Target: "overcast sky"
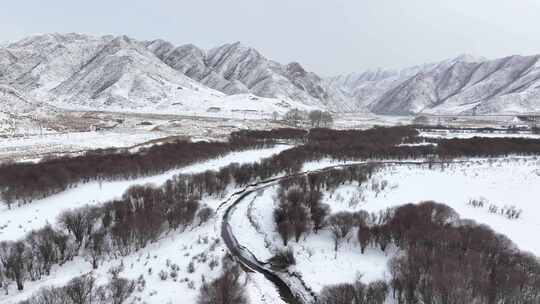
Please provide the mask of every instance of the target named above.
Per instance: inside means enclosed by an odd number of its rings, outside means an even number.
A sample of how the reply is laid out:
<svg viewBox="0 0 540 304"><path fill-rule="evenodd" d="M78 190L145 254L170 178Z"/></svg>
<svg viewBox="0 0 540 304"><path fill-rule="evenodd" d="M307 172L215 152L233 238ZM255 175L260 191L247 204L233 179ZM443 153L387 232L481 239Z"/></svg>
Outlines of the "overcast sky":
<svg viewBox="0 0 540 304"><path fill-rule="evenodd" d="M0 13L0 41L12 41L31 34L51 32L80 32L90 34L124 34L139 39L163 38L176 44L191 43L207 48L228 42L240 41L261 51L265 56L283 63L298 61L311 70L327 76L373 68L398 68L455 57L463 53L493 58L516 54L540 54L540 0L191 0L97 0L85 1L63 0L18 0L2 2Z"/></svg>

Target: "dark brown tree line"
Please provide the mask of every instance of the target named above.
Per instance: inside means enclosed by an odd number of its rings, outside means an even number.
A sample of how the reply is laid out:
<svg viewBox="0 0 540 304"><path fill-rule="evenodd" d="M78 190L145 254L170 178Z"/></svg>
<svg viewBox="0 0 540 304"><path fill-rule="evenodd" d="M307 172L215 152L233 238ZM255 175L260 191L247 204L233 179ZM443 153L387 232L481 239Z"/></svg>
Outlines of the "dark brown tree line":
<svg viewBox="0 0 540 304"><path fill-rule="evenodd" d="M336 229L354 230L363 254L366 247L373 246L385 251L390 244L399 248L404 253L392 259L389 265L392 277L390 283L392 297L400 304L459 304L463 303L496 304L508 303L525 304L540 303L540 263L537 257L519 251L511 241L487 227L459 219L458 215L448 206L432 202L424 202L417 205L409 204L374 215L358 213L342 216L356 219L352 229L347 221L338 224ZM321 296L328 304L343 303L354 298L354 288L347 283L326 289ZM370 302L351 302L355 303L372 303Z"/></svg>
<svg viewBox="0 0 540 304"><path fill-rule="evenodd" d="M146 148L136 153L132 153L122 150L96 150L77 157L62 157L51 159L45 159L37 163L11 163L0 165L0 199L10 205L14 203L27 203L67 189L78 184L98 180L108 181L118 179L128 179L142 176L158 174L168 170L211 158L217 157L229 152L263 145L259 143L247 142L243 144L237 143L199 142L195 143L184 141L172 143L167 143Z"/></svg>
<svg viewBox="0 0 540 304"><path fill-rule="evenodd" d="M242 170L239 166L233 165L218 172L210 171L193 175L179 175L168 181L162 187L144 186L135 186L128 189L120 199L108 202L98 207L85 207L63 212L58 219L58 228L54 229L48 226L28 234L25 239L15 242L0 242L0 283L15 282L19 290L23 290L25 281L35 281L49 274L53 265L62 264L80 255L85 255L95 269L99 266L100 262L106 254L117 256L126 255L140 249L157 240L165 231L178 229L182 230L191 225L207 221L214 211L207 207L201 208L200 201L203 195L222 195L230 183L235 182L235 176L240 176L237 171Z"/></svg>
<svg viewBox="0 0 540 304"><path fill-rule="evenodd" d="M513 154L527 155L531 155L540 153L540 140L536 139L520 138L487 138L476 137L468 139L446 139L438 141L438 153L442 158L469 157L483 157L506 156Z"/></svg>
<svg viewBox="0 0 540 304"><path fill-rule="evenodd" d="M179 142L155 146L133 154L125 152L94 151L79 157L68 157L46 160L36 164L24 163L0 165L0 194L3 201L9 204L16 202L23 203L59 192L77 184L97 180L127 179L145 175L157 174L170 169L221 155L230 151L271 144L281 140L291 140L298 143L305 142L301 145L283 152L257 166L245 167L243 171L238 171L240 179L253 174L253 170L260 172L262 178L270 176L276 172L297 173L306 161L318 160L327 157L339 160L378 159L409 159L431 157L439 157L446 160L457 157L478 156L502 156L512 154L540 154L540 139L499 138L445 139L437 140L438 146L399 146L400 143L414 141L419 134L414 128L406 126L384 128L378 127L366 130L347 130L313 129L308 132L300 129L279 129L267 131L241 131L231 134L229 143L202 143Z"/></svg>
<svg viewBox="0 0 540 304"><path fill-rule="evenodd" d="M248 144L251 145L262 142L264 143L271 144L280 141L292 141L300 143L305 141L308 131L303 129L289 128L277 128L279 129L265 130L244 130L238 131L231 133L230 138L230 142L239 145L244 145Z"/></svg>
<svg viewBox="0 0 540 304"><path fill-rule="evenodd" d="M497 234L488 227L465 222L456 222L457 215L449 207L431 202L427 202L419 205L407 205L397 208L393 216L386 225L392 236L392 241L407 253L391 261L392 285L398 303L436 303L447 304L470 303L484 303L489 304L510 303L531 304L540 302L540 263L536 257L519 251L512 242L505 237Z"/></svg>

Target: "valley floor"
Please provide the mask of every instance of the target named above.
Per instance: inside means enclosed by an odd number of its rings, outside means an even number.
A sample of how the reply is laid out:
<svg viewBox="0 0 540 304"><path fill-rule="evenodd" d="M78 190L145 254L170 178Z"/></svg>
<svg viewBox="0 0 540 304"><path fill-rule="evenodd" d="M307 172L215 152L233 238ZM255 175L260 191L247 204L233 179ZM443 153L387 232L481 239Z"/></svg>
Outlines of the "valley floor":
<svg viewBox="0 0 540 304"><path fill-rule="evenodd" d="M473 159L430 167L426 164L389 164L377 169L367 183L342 185L334 191L324 194L323 201L331 207L332 212L361 210L376 212L405 204L431 200L451 206L463 219L470 219L489 226L497 232L505 235L521 249L540 256L540 243L531 241L531 236L540 234L540 221L536 215L540 212L540 206L536 198L540 197L540 157L509 157L493 159ZM202 203L218 211L211 220L201 225L196 224L184 231L169 232L148 247L128 256L110 256L100 263L100 267L93 271L88 257L78 257L61 266L54 266L51 275L35 282L27 282L24 292L16 292L14 285L8 288L9 293L0 295L0 303L14 304L29 297L43 287L64 285L72 278L91 272L103 283L110 277L109 269L122 266L121 276L131 279L144 279L147 288L135 292L133 298L136 302L153 304L172 303L195 304L199 288L204 280L211 280L220 275L220 266L210 267L211 261L219 263L228 250L219 235L224 209L220 207L237 188L231 187L223 197L205 197ZM153 176L124 181L87 183L28 205L0 208L0 240L17 240L33 229L56 223L56 218L62 211L87 205L96 205L119 196L131 185L151 183L159 186L176 174L198 173L211 169L215 170L232 163L251 163L273 155L291 147L286 145L280 145L273 148L230 153L225 156ZM369 248L362 255L355 235L342 243L336 253L330 232L325 230L310 234L297 242L291 241L289 246L294 251L297 263L291 270L300 274L306 286L319 293L325 285L355 281L360 276L364 282L389 279L388 260L400 252L395 248L390 248L384 253L376 248ZM277 185L256 192L248 196L235 208L230 221L234 233L240 244L246 247L261 261L266 261L284 247L274 225L273 212L278 202L276 198ZM252 303L283 304L274 286L260 274L247 272L243 277ZM304 170L315 170L335 165L352 163L327 159L304 164ZM505 212L513 208L520 211L520 218L509 219ZM472 207L470 200L484 201L484 207ZM489 212L495 206L498 212Z"/></svg>

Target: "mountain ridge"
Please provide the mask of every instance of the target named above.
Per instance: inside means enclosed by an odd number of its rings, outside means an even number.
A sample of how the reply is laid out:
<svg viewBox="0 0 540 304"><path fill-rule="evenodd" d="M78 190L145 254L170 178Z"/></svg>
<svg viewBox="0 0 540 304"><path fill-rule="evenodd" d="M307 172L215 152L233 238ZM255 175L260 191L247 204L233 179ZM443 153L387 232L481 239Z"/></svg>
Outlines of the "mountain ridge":
<svg viewBox="0 0 540 304"><path fill-rule="evenodd" d="M282 64L268 58L257 50L238 42L224 44L205 50L192 44L176 45L162 39L141 41L125 36L95 36L75 33L63 34L54 33L27 37L0 47L0 85L7 86L30 99L65 108L92 108L121 110L189 112L221 107L232 110L275 111L283 112L294 107L327 109L336 112L371 112L384 115L416 115L420 113L440 114L503 113L522 113L540 110L540 55L523 56L516 55L490 60L465 53L454 58L397 70L377 69L326 78L307 70L298 62Z"/></svg>

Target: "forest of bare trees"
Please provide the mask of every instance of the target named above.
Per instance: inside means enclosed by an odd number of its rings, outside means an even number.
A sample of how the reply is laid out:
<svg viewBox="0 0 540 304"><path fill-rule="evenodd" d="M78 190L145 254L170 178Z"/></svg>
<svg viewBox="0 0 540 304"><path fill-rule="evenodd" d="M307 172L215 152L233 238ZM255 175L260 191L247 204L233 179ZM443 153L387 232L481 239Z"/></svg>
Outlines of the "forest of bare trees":
<svg viewBox="0 0 540 304"><path fill-rule="evenodd" d="M506 237L497 234L489 228L469 221L460 220L456 213L448 206L432 202L425 202L415 205L409 204L375 215L360 217L356 214L337 213L343 217L356 218L357 220L343 221L330 228L347 231L356 231L362 254L367 246L373 246L384 252L391 244L404 252L390 260L391 283L386 289L397 303L404 304L428 303L435 304L455 304L468 303L491 304L510 303L531 304L540 302L540 263L535 256L519 251ZM351 303L384 303L379 300L357 300L355 284L342 284L325 288L321 295L322 302L328 304ZM334 215L329 215L330 221Z"/></svg>
<svg viewBox="0 0 540 304"><path fill-rule="evenodd" d="M332 237L336 253L342 241L355 237L362 255L369 246L385 252L390 245L399 248L403 253L392 259L390 266L392 279L387 287L383 282L374 283L381 288L369 293L385 295L389 291L398 304L416 304L420 303L443 304L477 303L484 304L516 303L525 304L540 303L540 263L536 257L519 251L506 237L497 234L488 227L460 219L457 213L448 206L433 202L424 202L416 205L410 204L372 214L363 211L331 213L330 207L321 202L321 192L333 191L339 185L354 182L359 185L367 179L373 169L369 167L357 167L354 171L337 169L287 180L281 183L278 192L278 204L274 213L276 228L286 246L291 239L299 243L303 235L327 229ZM320 296L323 304L353 303L383 303L386 296L365 298L368 289L358 282L354 284L342 284L325 288ZM318 206L325 211L313 216L313 206ZM278 259L282 265L287 258Z"/></svg>
<svg viewBox="0 0 540 304"><path fill-rule="evenodd" d="M279 174L299 172L305 161L329 157L337 159L404 159L436 155L443 159L465 156L492 156L514 154L540 154L540 141L529 139L478 139L440 140L437 146L410 147L397 145L407 139L417 137L417 132L408 126L357 131L341 131L313 128L308 134L291 128L257 133L248 131L234 134L232 143L179 143L157 147L138 154L90 154L80 158L47 160L37 164L10 164L0 167L3 200L34 199L62 190L76 183L99 178L125 178L156 173L169 168L212 157L237 149L271 143L273 134L280 139L290 139L302 144L258 163L241 165L232 164L220 170L191 175L179 175L169 180L161 187L133 186L122 197L98 206L65 211L58 219L57 224L29 233L23 240L0 243L0 286L15 284L20 291L26 282L37 280L49 274L53 266L72 260L76 256L85 255L95 269L106 256L120 257L145 247L169 230L180 230L205 222L213 215L213 211L199 202L204 195L220 197L231 184L241 186ZM407 254L393 261L391 291L395 299L404 304L429 303L437 304L478 303L494 304L505 303L533 304L539 301L540 266L535 258L516 251L507 240L484 227L471 224L449 225L448 221L457 215L447 207L433 203L406 206L377 215L368 214L364 212L331 214L329 207L322 203L322 193L336 188L341 184L354 182L361 183L368 179L374 166L357 166L283 180L279 194L279 205L274 214L277 229L285 244L291 240L299 241L306 234L328 229L332 232L336 251L344 239L356 236L363 252L368 246L376 246L383 251L391 244L403 249ZM441 273L450 273L454 278L451 285ZM445 286L451 286L454 292L449 296ZM56 179L56 173L67 170L58 176L70 177ZM452 269L464 270L458 273Z"/></svg>

